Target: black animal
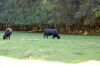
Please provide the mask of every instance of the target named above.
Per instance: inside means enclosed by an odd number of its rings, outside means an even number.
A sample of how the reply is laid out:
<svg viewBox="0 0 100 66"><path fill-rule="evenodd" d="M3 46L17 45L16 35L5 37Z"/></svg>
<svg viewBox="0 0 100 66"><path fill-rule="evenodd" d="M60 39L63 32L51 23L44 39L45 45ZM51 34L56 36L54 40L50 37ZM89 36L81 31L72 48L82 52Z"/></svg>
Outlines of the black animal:
<svg viewBox="0 0 100 66"><path fill-rule="evenodd" d="M3 36L4 41L6 39L10 39L10 37L12 33L12 29L11 28L7 28Z"/></svg>
<svg viewBox="0 0 100 66"><path fill-rule="evenodd" d="M44 39L46 37L48 40L48 36L52 36L53 40L56 36L57 39L61 39L60 38L59 32L55 29L45 29L44 32Z"/></svg>

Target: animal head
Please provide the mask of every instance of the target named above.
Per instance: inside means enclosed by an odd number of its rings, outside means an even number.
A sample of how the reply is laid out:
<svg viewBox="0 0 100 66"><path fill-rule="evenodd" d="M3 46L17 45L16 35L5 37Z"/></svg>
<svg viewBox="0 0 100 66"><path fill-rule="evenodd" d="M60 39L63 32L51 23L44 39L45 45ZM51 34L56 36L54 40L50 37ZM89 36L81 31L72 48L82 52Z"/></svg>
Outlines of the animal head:
<svg viewBox="0 0 100 66"><path fill-rule="evenodd" d="M60 39L60 36L57 36L57 39Z"/></svg>
<svg viewBox="0 0 100 66"><path fill-rule="evenodd" d="M6 38L6 36L4 34L3 37L4 41Z"/></svg>

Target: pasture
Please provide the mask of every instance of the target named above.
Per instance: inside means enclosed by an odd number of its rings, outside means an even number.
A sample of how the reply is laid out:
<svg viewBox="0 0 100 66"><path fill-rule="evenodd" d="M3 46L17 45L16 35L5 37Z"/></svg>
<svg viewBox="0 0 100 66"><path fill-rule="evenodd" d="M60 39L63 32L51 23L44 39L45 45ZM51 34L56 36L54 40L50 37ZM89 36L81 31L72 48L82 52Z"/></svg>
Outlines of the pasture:
<svg viewBox="0 0 100 66"><path fill-rule="evenodd" d="M100 36L96 36L84 35L61 35L61 39L52 39L50 36L49 39L44 39L42 34L41 33L37 33L21 32L14 32L12 35L10 40L3 40L2 38L3 32L0 32L0 56L4 56L16 58L21 59L28 59L30 58L36 60L34 59L44 60L57 61L61 62L74 63L86 61L91 60L95 60L100 61Z"/></svg>

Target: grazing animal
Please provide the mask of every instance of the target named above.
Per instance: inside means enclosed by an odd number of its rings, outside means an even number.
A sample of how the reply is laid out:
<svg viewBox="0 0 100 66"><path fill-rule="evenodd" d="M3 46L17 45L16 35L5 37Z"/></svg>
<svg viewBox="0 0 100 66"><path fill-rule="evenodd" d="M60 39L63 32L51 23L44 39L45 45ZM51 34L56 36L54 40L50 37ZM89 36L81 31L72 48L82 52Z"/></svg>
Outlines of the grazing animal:
<svg viewBox="0 0 100 66"><path fill-rule="evenodd" d="M9 40L12 33L12 29L10 28L6 28L6 30L3 36L3 38L4 40L8 38Z"/></svg>
<svg viewBox="0 0 100 66"><path fill-rule="evenodd" d="M55 29L45 29L44 32L44 39L46 36L48 40L48 36L52 36L53 40L56 36L57 39L61 39L60 38L59 32Z"/></svg>

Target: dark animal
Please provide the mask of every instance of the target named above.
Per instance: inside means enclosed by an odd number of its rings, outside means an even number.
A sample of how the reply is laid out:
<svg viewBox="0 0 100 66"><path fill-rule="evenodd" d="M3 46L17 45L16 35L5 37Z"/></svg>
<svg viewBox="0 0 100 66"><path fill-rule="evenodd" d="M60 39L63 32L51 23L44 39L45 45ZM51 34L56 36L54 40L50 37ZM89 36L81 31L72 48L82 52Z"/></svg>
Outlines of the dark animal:
<svg viewBox="0 0 100 66"><path fill-rule="evenodd" d="M9 40L12 33L12 29L11 28L7 28L3 36L3 38L4 40L8 38Z"/></svg>
<svg viewBox="0 0 100 66"><path fill-rule="evenodd" d="M53 40L56 36L57 39L61 39L60 38L59 32L55 29L45 29L44 32L44 39L46 37L48 40L48 36L52 36Z"/></svg>

